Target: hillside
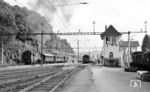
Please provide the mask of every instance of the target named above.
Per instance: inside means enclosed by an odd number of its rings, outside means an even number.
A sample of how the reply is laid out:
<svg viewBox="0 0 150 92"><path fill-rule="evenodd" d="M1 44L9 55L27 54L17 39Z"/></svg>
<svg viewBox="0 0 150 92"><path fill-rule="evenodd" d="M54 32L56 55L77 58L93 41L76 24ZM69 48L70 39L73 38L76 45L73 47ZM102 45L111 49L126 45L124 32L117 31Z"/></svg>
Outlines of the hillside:
<svg viewBox="0 0 150 92"><path fill-rule="evenodd" d="M41 40L41 36L39 35L22 35L19 33L37 33L41 32L42 28L41 23L45 24L44 25L43 28L44 32L53 32L52 27L44 17L37 13L32 11L30 11L26 8L21 8L17 6L12 6L8 4L2 0L0 0L0 33L16 33L15 35L11 36L10 35L6 36L0 36L0 47L1 47L3 43L4 51L4 59L5 63L14 63L18 60L21 60L21 55L24 50L31 50L35 52L40 52ZM64 39L59 38L57 35L46 35L48 36L44 36L44 42L43 46L46 50L43 51L47 52L51 53L54 50L73 53L74 52L69 43Z"/></svg>

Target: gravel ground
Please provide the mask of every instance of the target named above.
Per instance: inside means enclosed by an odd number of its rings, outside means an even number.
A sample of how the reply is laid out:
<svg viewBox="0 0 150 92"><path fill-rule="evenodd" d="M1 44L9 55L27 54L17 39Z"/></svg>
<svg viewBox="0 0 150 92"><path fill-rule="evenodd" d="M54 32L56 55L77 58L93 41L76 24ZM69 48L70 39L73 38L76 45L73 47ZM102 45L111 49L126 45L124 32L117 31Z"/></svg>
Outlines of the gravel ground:
<svg viewBox="0 0 150 92"><path fill-rule="evenodd" d="M93 88L91 87L93 87L91 79L89 74L89 70L87 69L83 69L85 70L80 71L72 76L69 80L67 80L65 84L67 85L64 89L64 90L60 92L92 92Z"/></svg>
<svg viewBox="0 0 150 92"><path fill-rule="evenodd" d="M55 92L62 92L62 90L64 90L72 86L72 85L75 80L76 75L77 77L78 72L77 72L72 75L71 76L71 77L64 82Z"/></svg>
<svg viewBox="0 0 150 92"><path fill-rule="evenodd" d="M71 86L73 86L73 83L78 75L78 74L80 71L78 71L72 74L72 75L69 77L69 79L68 79L55 92L62 92L64 90L71 87ZM66 68L65 68L66 69ZM81 71L82 71L82 70Z"/></svg>

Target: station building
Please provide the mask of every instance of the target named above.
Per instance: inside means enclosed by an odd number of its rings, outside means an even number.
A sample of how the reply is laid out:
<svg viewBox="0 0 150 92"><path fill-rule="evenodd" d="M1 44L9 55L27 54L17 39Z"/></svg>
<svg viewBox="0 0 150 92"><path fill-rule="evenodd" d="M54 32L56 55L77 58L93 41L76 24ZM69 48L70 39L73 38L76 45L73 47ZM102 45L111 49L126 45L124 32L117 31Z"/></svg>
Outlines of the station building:
<svg viewBox="0 0 150 92"><path fill-rule="evenodd" d="M122 34L117 31L111 24L107 29L107 26L105 26L105 31L101 34L101 38L103 41L103 45L102 49L103 51L102 50L103 54L103 65L108 66L118 66L119 64L120 58L119 45L119 41Z"/></svg>
<svg viewBox="0 0 150 92"><path fill-rule="evenodd" d="M103 65L106 66L123 66L127 59L128 45L128 41L120 41L121 36L122 34L115 29L111 24L107 29L107 26L105 26L105 31L101 34L101 38L103 41L102 51L103 61ZM130 48L131 50L129 51L133 52L137 51L137 47L139 47L139 42L137 41L130 41Z"/></svg>

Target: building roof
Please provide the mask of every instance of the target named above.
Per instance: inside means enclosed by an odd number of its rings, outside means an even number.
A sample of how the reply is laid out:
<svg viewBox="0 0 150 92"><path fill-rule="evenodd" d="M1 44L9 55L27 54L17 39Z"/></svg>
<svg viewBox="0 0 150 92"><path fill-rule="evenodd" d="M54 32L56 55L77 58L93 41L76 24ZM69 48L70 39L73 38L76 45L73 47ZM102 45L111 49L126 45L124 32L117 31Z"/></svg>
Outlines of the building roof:
<svg viewBox="0 0 150 92"><path fill-rule="evenodd" d="M139 42L137 41L130 41L130 46L133 47L139 47ZM120 47L128 47L128 41L120 41Z"/></svg>
<svg viewBox="0 0 150 92"><path fill-rule="evenodd" d="M101 34L101 35L102 40L104 36L116 36L123 35L117 31L111 24L109 27L104 30L106 31Z"/></svg>

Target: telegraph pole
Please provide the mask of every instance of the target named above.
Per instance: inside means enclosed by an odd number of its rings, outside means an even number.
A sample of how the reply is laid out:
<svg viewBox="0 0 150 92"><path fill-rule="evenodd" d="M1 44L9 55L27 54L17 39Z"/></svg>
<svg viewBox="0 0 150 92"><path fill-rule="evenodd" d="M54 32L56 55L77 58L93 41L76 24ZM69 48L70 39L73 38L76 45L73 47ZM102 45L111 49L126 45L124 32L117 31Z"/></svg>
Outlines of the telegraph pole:
<svg viewBox="0 0 150 92"><path fill-rule="evenodd" d="M78 63L79 61L79 40L77 40L77 44L78 52Z"/></svg>
<svg viewBox="0 0 150 92"><path fill-rule="evenodd" d="M43 35L44 31L43 30L43 25L45 24L41 23L42 28L41 37L41 65L43 65Z"/></svg>
<svg viewBox="0 0 150 92"><path fill-rule="evenodd" d="M131 66L129 65L130 63L130 31L128 31L128 49L127 62L127 67Z"/></svg>

